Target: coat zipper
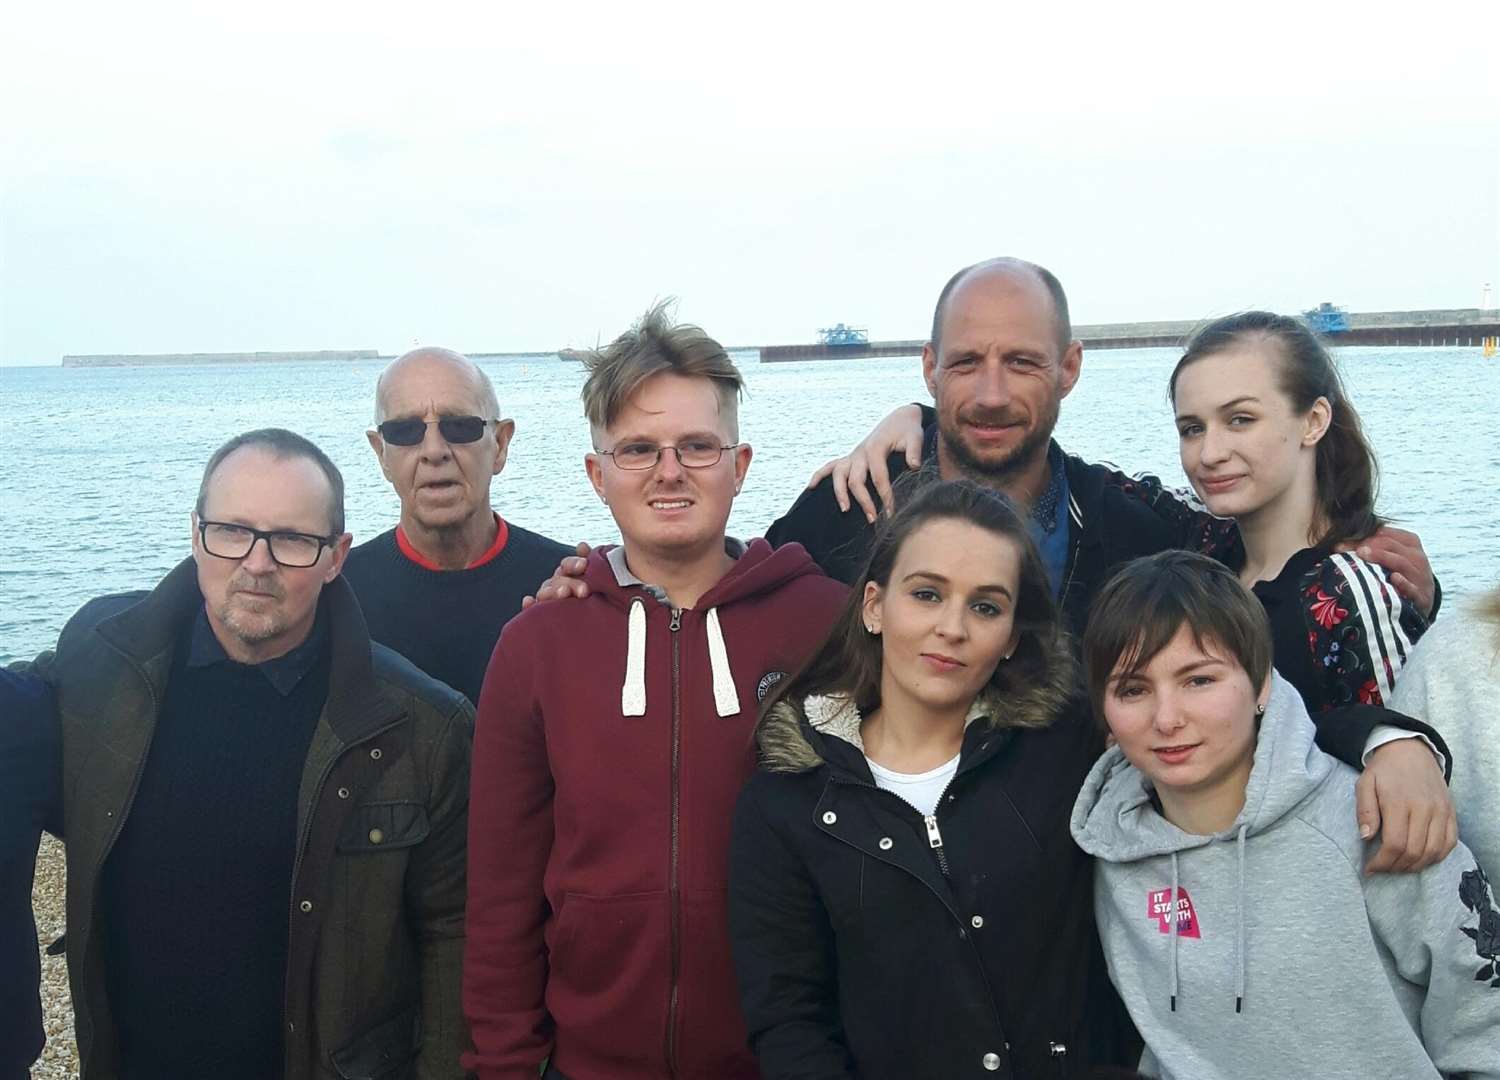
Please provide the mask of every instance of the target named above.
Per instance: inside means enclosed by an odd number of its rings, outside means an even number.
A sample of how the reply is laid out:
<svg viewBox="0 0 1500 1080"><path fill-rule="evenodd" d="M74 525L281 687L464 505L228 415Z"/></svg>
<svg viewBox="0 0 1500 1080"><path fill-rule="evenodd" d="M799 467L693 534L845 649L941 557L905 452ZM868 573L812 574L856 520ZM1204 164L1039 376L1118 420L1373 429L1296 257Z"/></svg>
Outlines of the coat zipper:
<svg viewBox="0 0 1500 1080"><path fill-rule="evenodd" d="M680 769L681 749L680 639L678 635L681 625L681 609L672 607L669 625L671 635L672 681L671 782L670 863L669 873L671 980L665 1054L669 1075L677 1076L677 1059L676 1032L679 992L680 964L680 892L679 869L680 841Z"/></svg>

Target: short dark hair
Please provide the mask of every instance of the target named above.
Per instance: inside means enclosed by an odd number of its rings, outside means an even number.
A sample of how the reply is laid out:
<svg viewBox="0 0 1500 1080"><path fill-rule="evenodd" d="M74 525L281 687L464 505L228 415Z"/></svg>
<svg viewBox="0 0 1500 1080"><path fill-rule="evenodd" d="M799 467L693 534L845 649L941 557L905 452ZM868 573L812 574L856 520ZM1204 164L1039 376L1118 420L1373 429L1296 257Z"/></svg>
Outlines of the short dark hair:
<svg viewBox="0 0 1500 1080"><path fill-rule="evenodd" d="M243 433L230 439L216 450L205 467L195 505L195 511L202 520L210 481L218 468L232 453L244 448L256 448L265 450L277 459L304 458L316 464L327 479L330 489L329 506L330 536L342 535L345 528L344 483L340 470L318 446L304 437L288 430L279 428L262 428Z"/></svg>
<svg viewBox="0 0 1500 1080"><path fill-rule="evenodd" d="M639 320L607 346L582 352L582 360L589 375L581 394L587 416L592 426L602 429L614 422L635 390L650 377L665 372L688 377L709 378L719 398L720 412L727 415L731 432L738 438L737 405L744 388L742 375L721 344L696 325L675 323L670 316L671 299L655 303Z"/></svg>
<svg viewBox="0 0 1500 1080"><path fill-rule="evenodd" d="M1045 286L1053 303L1055 329L1059 351L1066 351L1072 341L1073 335L1067 298L1059 279L1051 272L1040 265L1012 257L997 257L967 266L953 275L943 287L935 306L929 342L935 352L940 350L941 326L948 300L953 290L971 273L992 269L1008 269L1032 274Z"/></svg>
<svg viewBox="0 0 1500 1080"><path fill-rule="evenodd" d="M1273 649L1270 624L1263 606L1225 565L1198 553L1174 550L1130 561L1113 576L1094 599L1083 641L1087 689L1099 724L1104 724L1103 700L1112 674L1119 667L1126 676L1139 672L1186 626L1201 649L1210 642L1243 668L1255 689L1260 687L1271 670Z"/></svg>
<svg viewBox="0 0 1500 1080"><path fill-rule="evenodd" d="M1175 386L1182 371L1195 361L1248 344L1265 343L1279 360L1277 384L1297 412L1306 413L1320 396L1328 401L1332 415L1329 426L1315 450L1317 517L1314 527L1321 532L1310 541L1329 548L1373 535L1384 523L1374 510L1378 488L1378 470L1374 454L1363 432L1360 418L1349 400L1333 360L1317 335L1299 319L1264 311L1246 311L1213 320L1193 333L1169 380L1169 398L1175 399Z"/></svg>
<svg viewBox="0 0 1500 1080"><path fill-rule="evenodd" d="M864 715L881 707L882 640L864 630L864 593L868 582L887 587L901 547L916 530L934 520L962 521L1011 540L1020 552L1020 575L1014 623L1019 639L1009 660L997 666L988 686L1005 694L1027 687L1067 682L1075 677L1071 651L1059 622L1047 574L1021 513L1007 496L969 480L931 482L918 490L879 528L862 574L853 583L843 609L822 645L805 665L789 679L782 680L766 701L765 711L782 699L799 700L814 695L847 695Z"/></svg>

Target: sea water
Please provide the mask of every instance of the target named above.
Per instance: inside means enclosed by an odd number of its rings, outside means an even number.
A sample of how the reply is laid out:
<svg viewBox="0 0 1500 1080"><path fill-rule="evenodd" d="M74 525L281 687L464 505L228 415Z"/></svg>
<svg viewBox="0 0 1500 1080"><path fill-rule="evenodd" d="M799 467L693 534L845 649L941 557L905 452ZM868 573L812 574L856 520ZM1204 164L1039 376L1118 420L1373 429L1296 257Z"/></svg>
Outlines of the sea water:
<svg viewBox="0 0 1500 1080"><path fill-rule="evenodd" d="M340 467L347 482L347 524L358 543L392 526L399 506L366 441L380 361L109 368L2 368L0 512L0 662L31 656L50 645L68 617L89 597L116 591L149 588L189 552L191 512L203 463L232 434L266 425L291 428L318 443ZM1474 349L1349 348L1339 353L1345 381L1377 451L1382 473L1380 511L1419 533L1449 599L1500 583L1500 448L1493 400L1500 385L1500 364ZM731 535L755 537L790 506L814 468L847 449L895 404L928 400L917 357L761 364L753 352L736 354L749 385L741 411L741 437L755 448L752 466L730 521ZM549 354L482 362L497 387L502 414L517 422L509 459L493 490L494 504L507 519L563 541L617 539L613 523L586 480L582 459L591 446L579 399L583 369ZM1078 385L1062 406L1057 438L1068 451L1185 486L1165 387L1177 350L1091 351Z"/></svg>

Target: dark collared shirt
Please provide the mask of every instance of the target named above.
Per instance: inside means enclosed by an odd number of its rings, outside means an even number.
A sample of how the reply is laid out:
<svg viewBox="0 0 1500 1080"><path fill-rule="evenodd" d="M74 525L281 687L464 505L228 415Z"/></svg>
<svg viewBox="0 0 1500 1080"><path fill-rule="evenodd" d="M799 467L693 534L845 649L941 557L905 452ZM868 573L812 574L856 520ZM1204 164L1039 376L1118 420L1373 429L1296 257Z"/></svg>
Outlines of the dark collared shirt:
<svg viewBox="0 0 1500 1080"><path fill-rule="evenodd" d="M1048 459L1050 478L1048 485L1030 508L1026 520L1029 535L1036 544L1054 596L1060 596L1069 553L1068 487L1064 454L1057 441L1049 442ZM934 424L927 431L918 483L924 485L940 478L937 444L939 428Z"/></svg>
<svg viewBox="0 0 1500 1080"><path fill-rule="evenodd" d="M317 663L322 654L327 637L326 619L320 604L312 630L303 642L283 655L252 666L261 672L282 697L289 696L303 678ZM228 655L214 633L205 609L200 609L194 622L186 664L189 669L200 668L220 663L236 663Z"/></svg>

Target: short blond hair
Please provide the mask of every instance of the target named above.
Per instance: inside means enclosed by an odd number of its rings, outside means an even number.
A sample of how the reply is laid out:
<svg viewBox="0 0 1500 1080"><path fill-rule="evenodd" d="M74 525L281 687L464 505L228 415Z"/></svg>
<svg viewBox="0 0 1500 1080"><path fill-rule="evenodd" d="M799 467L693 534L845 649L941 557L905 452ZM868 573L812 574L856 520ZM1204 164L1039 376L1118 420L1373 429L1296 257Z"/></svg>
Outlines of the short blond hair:
<svg viewBox="0 0 1500 1080"><path fill-rule="evenodd" d="M655 303L632 327L606 346L581 354L588 376L581 395L588 421L595 429L605 429L616 420L630 397L645 381L655 375L663 373L711 379L719 398L719 412L727 419L731 437L738 439L737 406L745 384L741 373L721 344L696 325L674 323L669 313L670 300Z"/></svg>

